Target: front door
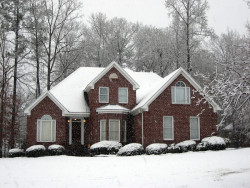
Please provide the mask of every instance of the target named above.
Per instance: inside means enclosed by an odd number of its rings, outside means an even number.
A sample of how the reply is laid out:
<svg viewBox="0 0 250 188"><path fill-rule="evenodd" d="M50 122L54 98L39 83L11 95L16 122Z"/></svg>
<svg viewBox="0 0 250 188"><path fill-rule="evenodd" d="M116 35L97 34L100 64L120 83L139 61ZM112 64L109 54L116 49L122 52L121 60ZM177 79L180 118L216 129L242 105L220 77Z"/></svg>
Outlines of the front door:
<svg viewBox="0 0 250 188"><path fill-rule="evenodd" d="M81 143L81 122L74 122L73 120L72 125L72 144L75 145L80 145Z"/></svg>

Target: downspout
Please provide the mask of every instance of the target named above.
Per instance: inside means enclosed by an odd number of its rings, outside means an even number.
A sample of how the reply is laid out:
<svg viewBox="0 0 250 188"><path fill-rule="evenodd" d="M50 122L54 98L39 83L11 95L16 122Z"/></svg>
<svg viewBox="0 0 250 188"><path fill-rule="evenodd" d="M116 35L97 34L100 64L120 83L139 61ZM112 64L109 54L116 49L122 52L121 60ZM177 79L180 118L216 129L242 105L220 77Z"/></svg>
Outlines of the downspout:
<svg viewBox="0 0 250 188"><path fill-rule="evenodd" d="M141 112L142 116L142 121L141 119L142 123L142 146L144 146L144 131L143 133L144 129L143 131L144 126L143 128L144 124L143 123L143 111Z"/></svg>

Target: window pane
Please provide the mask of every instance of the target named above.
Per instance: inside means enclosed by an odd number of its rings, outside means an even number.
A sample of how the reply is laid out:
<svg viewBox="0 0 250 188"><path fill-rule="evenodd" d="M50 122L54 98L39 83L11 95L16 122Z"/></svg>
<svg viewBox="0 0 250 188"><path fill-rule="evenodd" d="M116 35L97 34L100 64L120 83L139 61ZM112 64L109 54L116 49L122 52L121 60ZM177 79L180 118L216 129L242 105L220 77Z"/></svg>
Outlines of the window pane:
<svg viewBox="0 0 250 188"><path fill-rule="evenodd" d="M109 94L108 93L107 88L100 88L100 94L105 95Z"/></svg>
<svg viewBox="0 0 250 188"><path fill-rule="evenodd" d="M174 117L170 116L166 116L165 118L164 116L164 122L163 135L164 139L173 139L173 123L172 118Z"/></svg>
<svg viewBox="0 0 250 188"><path fill-rule="evenodd" d="M51 121L42 121L42 130L41 137L41 141L51 141L51 130L52 132L51 127Z"/></svg>
<svg viewBox="0 0 250 188"><path fill-rule="evenodd" d="M108 101L108 88L104 88L100 87L99 94L99 102L103 102L107 103Z"/></svg>
<svg viewBox="0 0 250 188"><path fill-rule="evenodd" d="M190 139L199 139L199 120L198 116L196 119L196 117L192 117L191 119L190 117Z"/></svg>
<svg viewBox="0 0 250 188"><path fill-rule="evenodd" d="M100 122L100 141L105 140L106 140L106 121L102 120Z"/></svg>
<svg viewBox="0 0 250 188"><path fill-rule="evenodd" d="M119 88L119 103L127 103L128 101L127 102L128 98L128 89L126 88Z"/></svg>
<svg viewBox="0 0 250 188"><path fill-rule="evenodd" d="M109 140L116 141L120 141L119 139L120 135L119 126L119 120L112 120L111 122L110 120L109 127Z"/></svg>
<svg viewBox="0 0 250 188"><path fill-rule="evenodd" d="M180 88L176 87L176 103L185 103L185 88Z"/></svg>

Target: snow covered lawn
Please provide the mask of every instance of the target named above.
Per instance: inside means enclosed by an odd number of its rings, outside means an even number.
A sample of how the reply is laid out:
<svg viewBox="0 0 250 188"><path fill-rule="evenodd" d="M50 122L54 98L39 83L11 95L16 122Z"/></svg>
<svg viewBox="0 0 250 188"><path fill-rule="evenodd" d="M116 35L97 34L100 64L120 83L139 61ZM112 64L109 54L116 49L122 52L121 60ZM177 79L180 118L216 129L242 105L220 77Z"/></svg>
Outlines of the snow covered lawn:
<svg viewBox="0 0 250 188"><path fill-rule="evenodd" d="M223 187L250 187L250 148L244 148L242 149L229 149L221 151L190 152L178 154L146 155L127 157L105 156L85 157L58 156L34 158L8 158L0 159L0 187L6 188L21 187L29 188L38 187L50 187L54 188L59 187L134 187Z"/></svg>

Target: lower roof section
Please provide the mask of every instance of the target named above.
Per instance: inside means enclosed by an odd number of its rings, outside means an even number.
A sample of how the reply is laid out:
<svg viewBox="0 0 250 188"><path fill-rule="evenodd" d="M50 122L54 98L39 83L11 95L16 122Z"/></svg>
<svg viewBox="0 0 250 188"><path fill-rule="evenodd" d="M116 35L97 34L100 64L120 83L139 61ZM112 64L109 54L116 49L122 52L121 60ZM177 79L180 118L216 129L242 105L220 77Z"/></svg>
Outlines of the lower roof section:
<svg viewBox="0 0 250 188"><path fill-rule="evenodd" d="M130 110L120 105L114 104L115 105L109 104L108 105L102 106L96 109L96 112L100 114L109 113L120 114L129 113L130 111Z"/></svg>

